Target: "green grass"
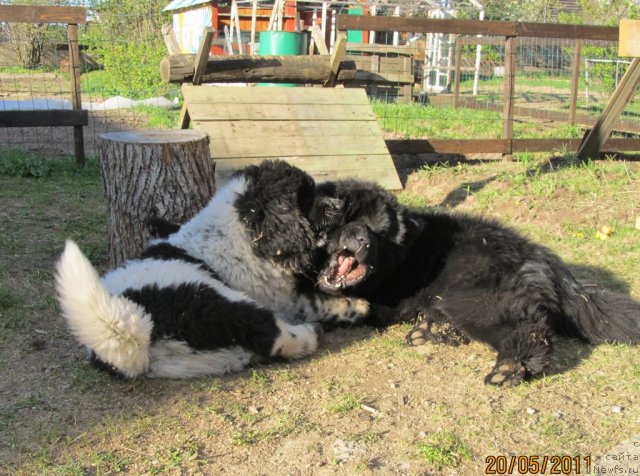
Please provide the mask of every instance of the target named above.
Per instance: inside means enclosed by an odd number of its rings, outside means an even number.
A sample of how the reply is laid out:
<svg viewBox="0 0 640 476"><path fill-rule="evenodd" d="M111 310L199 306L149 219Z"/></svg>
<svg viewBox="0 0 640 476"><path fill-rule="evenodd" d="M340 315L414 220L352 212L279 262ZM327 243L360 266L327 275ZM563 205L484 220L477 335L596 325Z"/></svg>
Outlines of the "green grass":
<svg viewBox="0 0 640 476"><path fill-rule="evenodd" d="M351 393L347 393L338 396L334 401L328 408L331 413L342 414L346 414L358 408L362 405L363 401L362 399L357 397Z"/></svg>
<svg viewBox="0 0 640 476"><path fill-rule="evenodd" d="M106 70L95 70L81 74L81 83L82 93L88 95L98 95L106 97L113 96L123 96L132 99L142 99L157 96L162 96L175 97L179 92L179 87L174 85L163 85L160 89L146 90L142 90L124 86L116 81Z"/></svg>
<svg viewBox="0 0 640 476"><path fill-rule="evenodd" d="M145 126L149 128L174 129L177 127L180 111L176 109L168 109L150 106L141 105L131 108L132 111L146 116L146 122Z"/></svg>
<svg viewBox="0 0 640 476"><path fill-rule="evenodd" d="M402 138L471 139L497 139L503 137L503 122L501 113L487 110L460 108L417 104L387 103L380 101L372 101L374 112L378 118L378 122L383 131L393 133ZM550 137L571 138L581 137L582 133L578 128L569 124L554 124L538 123L515 121L514 126L514 138L546 138Z"/></svg>
<svg viewBox="0 0 640 476"><path fill-rule="evenodd" d="M0 175L15 177L27 177L40 178L50 176L52 169L51 161L40 155L16 149L10 149L8 150L0 151Z"/></svg>
<svg viewBox="0 0 640 476"><path fill-rule="evenodd" d="M418 445L418 453L425 458L427 462L438 470L445 468L454 468L460 465L462 461L471 459L472 455L471 451L455 432L445 431L447 432L437 432L428 436L426 440Z"/></svg>

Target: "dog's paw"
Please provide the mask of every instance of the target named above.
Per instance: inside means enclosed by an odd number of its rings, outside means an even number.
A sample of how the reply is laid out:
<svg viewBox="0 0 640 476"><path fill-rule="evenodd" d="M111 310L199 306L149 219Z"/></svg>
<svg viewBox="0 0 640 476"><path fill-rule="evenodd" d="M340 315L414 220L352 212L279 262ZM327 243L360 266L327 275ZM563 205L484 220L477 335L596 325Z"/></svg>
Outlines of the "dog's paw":
<svg viewBox="0 0 640 476"><path fill-rule="evenodd" d="M462 344L468 344L471 340L460 331L447 322L434 323L428 320L424 320L415 325L407 335L405 339L409 345L416 346L425 344L427 342L431 342L437 344L445 344L454 346L458 346Z"/></svg>
<svg viewBox="0 0 640 476"><path fill-rule="evenodd" d="M317 349L319 345L320 339L323 333L323 329L321 325L316 323L309 323L297 325L293 325L281 322L277 323L280 328L281 333L274 343L271 354L272 357L283 357L289 359L295 359L304 357L313 354Z"/></svg>
<svg viewBox="0 0 640 476"><path fill-rule="evenodd" d="M296 301L294 309L292 313L298 319L308 323L321 323L322 325L330 327L335 325L348 326L357 325L362 323L369 313L369 301L357 298L336 297L332 297L321 295L315 295L310 297L302 297Z"/></svg>
<svg viewBox="0 0 640 476"><path fill-rule="evenodd" d="M497 362L494 368L485 378L485 384L497 386L508 387L516 386L524 380L526 373L526 369L522 363L510 360L503 360L498 362Z"/></svg>

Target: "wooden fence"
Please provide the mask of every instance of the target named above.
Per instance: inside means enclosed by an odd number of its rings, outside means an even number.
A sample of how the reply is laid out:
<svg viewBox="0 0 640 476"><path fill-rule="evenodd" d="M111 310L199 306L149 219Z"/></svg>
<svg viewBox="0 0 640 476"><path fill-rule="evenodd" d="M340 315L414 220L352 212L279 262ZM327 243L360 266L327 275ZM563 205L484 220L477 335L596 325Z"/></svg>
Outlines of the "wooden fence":
<svg viewBox="0 0 640 476"><path fill-rule="evenodd" d="M69 62L71 85L71 94L72 110L61 109L57 110L0 111L0 127L35 127L58 126L72 126L74 131L74 151L77 164L81 166L85 161L83 127L88 125L88 111L82 110L81 99L80 76L80 57L78 41L78 25L86 22L86 9L81 7L44 7L0 5L0 22L17 23L31 23L38 24L42 23L67 24L67 32L69 47Z"/></svg>
<svg viewBox="0 0 640 476"><path fill-rule="evenodd" d="M337 30L366 30L392 32L431 33L444 33L460 35L479 35L494 37L492 44L497 41L505 47L504 102L502 106L503 120L503 139L433 140L387 140L391 153L415 153L426 152L449 153L500 153L506 158L510 158L513 152L539 152L557 150L577 151L580 139L513 139L513 123L516 110L514 102L516 67L515 55L518 38L528 37L570 39L575 40L575 53L579 58L582 41L618 41L618 28L605 26L554 24L469 20L412 18L371 16L337 15ZM574 61L569 116L569 122L590 126L596 121L576 114L576 102L580 62ZM602 148L603 152L640 151L640 139L609 139ZM459 97L460 71L460 52L462 45L462 40L457 45L453 105L465 106L465 99Z"/></svg>

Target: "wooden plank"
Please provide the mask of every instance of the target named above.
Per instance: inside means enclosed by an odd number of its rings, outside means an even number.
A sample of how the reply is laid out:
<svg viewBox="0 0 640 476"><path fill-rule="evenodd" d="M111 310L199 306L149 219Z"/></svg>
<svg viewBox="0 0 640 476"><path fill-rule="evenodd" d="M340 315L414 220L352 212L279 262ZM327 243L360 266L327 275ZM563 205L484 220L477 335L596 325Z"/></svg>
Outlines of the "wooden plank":
<svg viewBox="0 0 640 476"><path fill-rule="evenodd" d="M270 158L281 158L289 160L320 178L356 177L372 180L387 188L400 189L401 184L365 91L361 89L250 87L207 87L184 84L182 90L194 127L209 133L211 140L210 147L212 158L216 161L217 183L223 183L232 170Z"/></svg>
<svg viewBox="0 0 640 476"><path fill-rule="evenodd" d="M483 34L490 35L511 36L516 35L516 24L512 22L469 20L398 17L354 15L341 15L336 16L336 28L341 31L352 30L399 31L403 32L426 33Z"/></svg>
<svg viewBox="0 0 640 476"><path fill-rule="evenodd" d="M249 55L217 56L211 55L208 60L202 83L239 82L274 82L308 84L323 84L329 76L330 72L329 56L321 55L293 55L289 56L279 55L259 56ZM167 56L160 61L160 74L163 81L174 83L181 83L192 80L196 55L186 54ZM341 61L337 78L337 82L349 82L355 77L355 63L348 61Z"/></svg>
<svg viewBox="0 0 640 476"><path fill-rule="evenodd" d="M272 157L274 159L281 159L310 173L317 182L340 179L353 178L374 182L388 189L397 190L403 188L401 184L389 155L385 154L377 156L373 155L352 156L346 155L322 156L306 156ZM220 185L225 183L233 172L249 165L259 164L263 159L224 159L215 161L216 173L216 184Z"/></svg>
<svg viewBox="0 0 640 476"><path fill-rule="evenodd" d="M178 129L188 129L190 124L191 120L189 112L186 101L185 101L182 106L180 112L178 122L178 126L177 124Z"/></svg>
<svg viewBox="0 0 640 476"><path fill-rule="evenodd" d="M379 64L382 71L411 71L411 64L408 57L389 57L374 55L365 55L357 56L351 55L346 57L347 60L353 61L358 69L371 70L371 64L372 58L377 58L377 64Z"/></svg>
<svg viewBox="0 0 640 476"><path fill-rule="evenodd" d="M173 29L173 25L169 23L162 26L161 31L165 44L170 55L179 54L181 53L181 51Z"/></svg>
<svg viewBox="0 0 640 476"><path fill-rule="evenodd" d="M618 56L625 57L640 57L640 20L621 19L619 25L619 33Z"/></svg>
<svg viewBox="0 0 640 476"><path fill-rule="evenodd" d="M319 55L329 55L329 51L326 45L325 40L322 34L321 28L317 25L313 25L311 32L314 44L317 50Z"/></svg>
<svg viewBox="0 0 640 476"><path fill-rule="evenodd" d="M195 122L223 120L230 121L257 119L267 121L296 120L304 121L313 120L355 121L370 120L376 120L375 115L369 105L324 105L320 107L312 107L300 104L286 104L270 107L257 104L220 104L192 103L188 102L188 107L191 120Z"/></svg>
<svg viewBox="0 0 640 476"><path fill-rule="evenodd" d="M337 80L341 62L345 56L346 52L346 44L347 42L345 36L339 36L337 41L334 45L333 49L334 49L330 59L330 71L329 76L324 83L324 87L331 88L335 87Z"/></svg>
<svg viewBox="0 0 640 476"><path fill-rule="evenodd" d="M260 141L256 140L238 141L237 137L227 137L218 138L211 141L211 155L217 159L256 158L269 158L290 156L300 154L300 151L311 151L322 152L328 138L308 137L303 136L287 137L274 137ZM332 151L338 151L345 156L358 155L383 155L388 153L384 140L373 141L371 137L355 137L339 136L330 138L331 144L328 148ZM198 123L196 129L208 132L208 128Z"/></svg>
<svg viewBox="0 0 640 476"><path fill-rule="evenodd" d="M198 87L188 84L182 84L182 92L187 104L208 104L259 105L263 106L270 105L303 105L307 106L318 105L369 105L366 92L363 88L348 88L331 90L323 88L304 88L298 87L292 88L272 87L214 86Z"/></svg>
<svg viewBox="0 0 640 476"><path fill-rule="evenodd" d="M515 139L512 146L514 152L536 152L559 151L566 151L573 152L577 151L582 140L580 139ZM601 152L640 151L640 139L624 138L609 138L602 147Z"/></svg>
<svg viewBox="0 0 640 476"><path fill-rule="evenodd" d="M581 61L581 47L582 43L581 40L575 40L573 64L572 67L572 75L570 99L569 118L569 123L575 126L576 120L577 97L578 95L579 81Z"/></svg>
<svg viewBox="0 0 640 476"><path fill-rule="evenodd" d="M0 111L0 127L38 127L61 126L88 126L88 111L84 110L31 110L29 111Z"/></svg>
<svg viewBox="0 0 640 476"><path fill-rule="evenodd" d="M388 154L385 142L379 134L379 137L351 135L342 135L330 137L297 135L290 136L282 135L269 136L265 135L256 135L252 133L252 140L238 141L238 135L225 135L212 138L210 147L212 156L217 159L238 158L263 158L283 156L302 155L301 151L305 151L319 155L324 151L339 151L344 155L369 155ZM194 126L199 130L209 133L217 127L218 123L194 123Z"/></svg>
<svg viewBox="0 0 640 476"><path fill-rule="evenodd" d="M55 6L49 7L7 5L0 5L0 22L5 22L32 23L36 24L43 23L59 23L84 24L86 21L87 12L86 8L80 7Z"/></svg>
<svg viewBox="0 0 640 476"><path fill-rule="evenodd" d="M534 23L516 23L516 36L521 37L561 38L570 39L604 40L613 41L617 40L618 34L618 28L606 26L588 25L560 24Z"/></svg>
<svg viewBox="0 0 640 476"><path fill-rule="evenodd" d="M391 154L410 154L433 153L463 154L470 153L495 153L502 154L509 150L509 145L507 140L503 139L479 139L457 140L436 140L418 139L416 140L386 140L387 146Z"/></svg>
<svg viewBox="0 0 640 476"><path fill-rule="evenodd" d="M503 116L503 138L510 141L513 137L514 98L515 88L515 68L517 60L515 56L517 52L516 38L507 36L505 40L505 48L504 52L505 58L504 93ZM511 160L510 151L505 153L504 159Z"/></svg>
<svg viewBox="0 0 640 476"><path fill-rule="evenodd" d="M399 46L376 44L370 44L354 43L347 43L347 51L350 53L368 53L382 55L387 55L392 54L404 56L410 56L414 55L418 52L416 48L409 46Z"/></svg>
<svg viewBox="0 0 640 476"><path fill-rule="evenodd" d="M210 27L205 27L203 30L201 39L198 51L196 55L192 82L195 86L201 84L203 78L205 73L210 53L213 34L213 29Z"/></svg>
<svg viewBox="0 0 640 476"><path fill-rule="evenodd" d="M371 83L386 84L390 85L395 84L413 84L414 80L413 75L408 72L373 72L358 70L354 81L355 84L364 83Z"/></svg>
<svg viewBox="0 0 640 476"><path fill-rule="evenodd" d="M640 58L634 58L607 104L593 127L587 134L577 154L581 160L598 156L602 146L611 133L615 122L616 122L626 106L634 95L640 80Z"/></svg>
<svg viewBox="0 0 640 476"><path fill-rule="evenodd" d="M510 147L505 139L478 139L456 140L385 140L391 154L419 154L428 153L451 154L465 154L488 153L502 154L509 149L513 152L545 152L559 150L565 150L571 152L576 151L582 139L546 138L548 139L513 139ZM622 138L609 138L602 148L602 152L640 151L640 139Z"/></svg>
<svg viewBox="0 0 640 476"><path fill-rule="evenodd" d="M455 58L454 89L454 106L455 108L459 107L459 98L461 78L461 66L462 48L463 44L461 40L463 39L459 35L456 37L455 48Z"/></svg>
<svg viewBox="0 0 640 476"><path fill-rule="evenodd" d="M478 20L441 19L347 15L337 15L336 26L338 30L354 30L399 31L417 33L448 33L470 35L480 35L559 38L618 41L618 28L602 26L531 23L524 23Z"/></svg>
<svg viewBox="0 0 640 476"><path fill-rule="evenodd" d="M78 24L68 24L68 31L69 59L72 101L72 107L74 111L78 111L82 110L80 73L80 57L78 41ZM76 125L73 130L74 140L74 153L76 161L76 165L80 167L84 166L85 162L85 158L83 129L81 125Z"/></svg>
<svg viewBox="0 0 640 476"><path fill-rule="evenodd" d="M302 136L311 138L316 141L316 147L334 137L341 137L346 136L353 137L358 136L365 137L369 140L378 140L383 141L377 121L297 121L293 120L275 121L246 120L240 121L230 121L224 120L197 123L208 133L211 139L225 138L245 134L249 131L253 141L267 140L277 137L293 137Z"/></svg>

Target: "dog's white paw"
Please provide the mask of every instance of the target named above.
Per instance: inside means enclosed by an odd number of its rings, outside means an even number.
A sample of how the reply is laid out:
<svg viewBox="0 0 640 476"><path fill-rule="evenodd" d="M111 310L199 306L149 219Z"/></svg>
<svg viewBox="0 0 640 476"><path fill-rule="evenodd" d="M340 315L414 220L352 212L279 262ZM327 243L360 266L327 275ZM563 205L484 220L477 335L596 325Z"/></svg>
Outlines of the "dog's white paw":
<svg viewBox="0 0 640 476"><path fill-rule="evenodd" d="M321 336L323 332L322 328L319 324L311 323L296 325L288 324L279 320L277 324L281 331L280 335L274 342L271 355L273 357L278 356L290 359L295 359L304 357L312 354L317 350Z"/></svg>

